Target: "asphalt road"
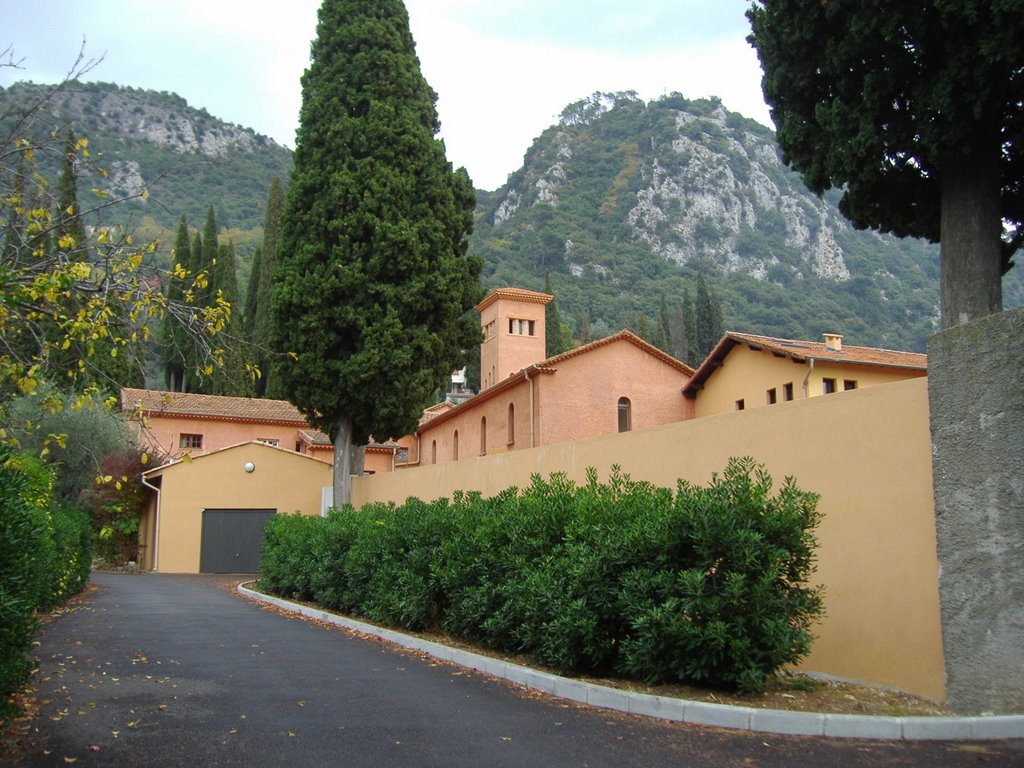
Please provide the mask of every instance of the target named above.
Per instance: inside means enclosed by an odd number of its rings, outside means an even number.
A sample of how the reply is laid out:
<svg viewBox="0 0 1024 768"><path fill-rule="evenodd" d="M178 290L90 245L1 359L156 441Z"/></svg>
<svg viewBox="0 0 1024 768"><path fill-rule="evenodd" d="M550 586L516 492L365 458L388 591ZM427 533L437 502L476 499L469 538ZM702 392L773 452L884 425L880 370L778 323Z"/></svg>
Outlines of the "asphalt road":
<svg viewBox="0 0 1024 768"><path fill-rule="evenodd" d="M942 742L898 743L750 734L633 717L561 701L378 642L257 606L232 592L234 581L225 577L97 574L93 578L96 588L66 611L47 620L39 634L40 673L34 696L39 710L19 753L0 758L0 765L160 767L265 766L425 767L700 766L1024 766L1024 741L971 744Z"/></svg>

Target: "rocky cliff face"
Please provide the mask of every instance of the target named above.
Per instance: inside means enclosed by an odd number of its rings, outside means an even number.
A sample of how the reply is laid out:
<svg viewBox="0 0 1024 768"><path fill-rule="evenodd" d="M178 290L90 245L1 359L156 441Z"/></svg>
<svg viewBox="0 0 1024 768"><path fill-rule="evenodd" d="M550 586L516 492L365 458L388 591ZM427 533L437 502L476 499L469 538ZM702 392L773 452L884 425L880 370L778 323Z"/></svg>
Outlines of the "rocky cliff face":
<svg viewBox="0 0 1024 768"><path fill-rule="evenodd" d="M182 212L192 221L201 221L208 205L216 207L218 222L231 227L249 228L262 225L262 204L273 175L286 179L291 169L291 151L247 128L227 123L189 105L178 95L107 84L69 82L58 88L21 82L0 91L0 128L8 116L30 113L30 119L11 128L19 133L28 132L63 134L68 128L89 141L90 156L98 168L82 163L79 190L96 189L127 202L109 210L110 217L148 215L164 226L173 228ZM57 178L54 157L39 157L42 173L50 179Z"/></svg>
<svg viewBox="0 0 1024 768"><path fill-rule="evenodd" d="M624 150L621 164L610 182L629 185L630 206L623 213L630 237L649 246L654 253L682 265L697 259L710 259L724 271L744 273L762 281L783 264L798 277L809 275L832 281L850 280L851 273L835 233L851 229L833 205L808 193L797 176L785 168L770 131L729 113L719 103L706 103L699 113L661 104L646 105L630 97L601 95L569 112L555 129L538 139L536 158L502 191L493 213L494 226L514 225L516 214L537 205L564 206L564 197L578 194L587 171L573 164L576 144L597 141L600 130L619 109L640 117L642 112L661 112L652 129L642 133L632 152ZM758 235L773 240L751 248ZM671 130L665 131L665 116L671 120Z"/></svg>
<svg viewBox="0 0 1024 768"><path fill-rule="evenodd" d="M659 314L662 301L670 307L693 289L698 272L717 285L723 301L729 328L788 337L817 338L825 331L843 332L859 343L921 350L937 319L937 247L852 228L835 206L838 194L814 195L783 161L772 130L724 108L717 99L690 101L675 93L647 103L631 93L599 94L567 107L558 122L542 133L527 151L523 166L497 191L480 194L472 249L485 259L485 285L513 284L540 290L548 277L567 321L605 332L641 327Z"/></svg>

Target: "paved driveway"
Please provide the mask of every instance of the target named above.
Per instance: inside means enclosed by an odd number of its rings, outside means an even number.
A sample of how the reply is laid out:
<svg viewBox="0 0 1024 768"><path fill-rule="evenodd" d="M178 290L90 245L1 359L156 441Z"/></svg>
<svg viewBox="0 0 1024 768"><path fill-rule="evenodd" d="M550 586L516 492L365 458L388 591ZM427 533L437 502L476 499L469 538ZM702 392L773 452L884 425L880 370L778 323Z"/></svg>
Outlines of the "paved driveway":
<svg viewBox="0 0 1024 768"><path fill-rule="evenodd" d="M944 743L897 744L739 733L636 718L559 701L382 644L256 606L233 593L224 577L95 574L97 589L69 611L47 622L40 632L40 681L35 695L41 706L29 750L17 758L0 758L0 764L35 766L191 766L290 766L474 766L739 766L1024 765L1024 742L973 745Z"/></svg>

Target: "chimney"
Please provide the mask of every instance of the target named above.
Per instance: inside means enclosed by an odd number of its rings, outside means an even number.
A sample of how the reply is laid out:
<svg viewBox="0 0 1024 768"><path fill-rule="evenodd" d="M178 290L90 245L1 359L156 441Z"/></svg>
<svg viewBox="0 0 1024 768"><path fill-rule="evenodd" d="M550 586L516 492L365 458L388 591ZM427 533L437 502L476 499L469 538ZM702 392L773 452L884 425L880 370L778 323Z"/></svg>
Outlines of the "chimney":
<svg viewBox="0 0 1024 768"><path fill-rule="evenodd" d="M837 352L843 352L842 340L843 338L841 334L829 333L824 333L824 344L826 349Z"/></svg>

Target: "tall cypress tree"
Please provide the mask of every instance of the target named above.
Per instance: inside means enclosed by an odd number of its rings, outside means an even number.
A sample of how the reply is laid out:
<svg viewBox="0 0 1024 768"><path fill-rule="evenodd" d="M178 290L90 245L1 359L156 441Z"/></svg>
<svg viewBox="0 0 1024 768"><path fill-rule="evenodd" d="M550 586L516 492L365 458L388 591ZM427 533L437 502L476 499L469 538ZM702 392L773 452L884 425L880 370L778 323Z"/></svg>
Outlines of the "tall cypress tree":
<svg viewBox="0 0 1024 768"><path fill-rule="evenodd" d="M701 362L709 354L724 333L724 326L721 306L717 296L706 284L703 274L698 274L695 313L695 324L696 352Z"/></svg>
<svg viewBox="0 0 1024 768"><path fill-rule="evenodd" d="M654 344L663 351L670 353L671 343L671 322L664 293L660 294L660 305L655 332Z"/></svg>
<svg viewBox="0 0 1024 768"><path fill-rule="evenodd" d="M66 136L60 171L57 182L57 209L54 216L53 237L56 246L67 253L74 261L85 261L87 256L85 224L82 217L77 194L77 177L74 165L77 149L77 141L73 132L69 129Z"/></svg>
<svg viewBox="0 0 1024 768"><path fill-rule="evenodd" d="M253 323L250 338L256 354L256 361L262 373L262 377L257 383L257 394L279 399L285 397L280 377L275 369L281 365L270 352L270 325L272 288L279 265L278 252L281 234L281 223L285 202L284 186L280 178L275 175L269 187L264 220L264 235L258 279L255 284L256 294L254 301Z"/></svg>
<svg viewBox="0 0 1024 768"><path fill-rule="evenodd" d="M670 354L678 360L689 364L689 332L686 322L684 309L677 301L674 305L670 329Z"/></svg>
<svg viewBox="0 0 1024 768"><path fill-rule="evenodd" d="M248 397L255 395L251 378L247 370L243 348L242 316L238 289L235 252L233 242L218 245L218 253L212 276L211 287L214 301L221 300L229 304L231 309L226 327L218 334L217 340L222 350L220 364L211 374L207 388L209 394Z"/></svg>
<svg viewBox="0 0 1024 768"><path fill-rule="evenodd" d="M545 325L546 329L545 344L545 357L552 357L568 350L569 346L566 342L562 327L561 317L557 305L557 298L548 303L545 307ZM549 272L545 272L545 285L544 292L553 295Z"/></svg>
<svg viewBox="0 0 1024 768"><path fill-rule="evenodd" d="M681 358L690 365L696 367L703 359L699 357L696 327L696 314L691 294L688 287L684 289L681 311L683 328L685 335L686 358Z"/></svg>
<svg viewBox="0 0 1024 768"><path fill-rule="evenodd" d="M243 312L243 329L248 339L252 340L255 321L257 294L257 288L262 268L262 246L258 246L254 249Z"/></svg>
<svg viewBox="0 0 1024 768"><path fill-rule="evenodd" d="M339 505L351 499L350 466L362 471L352 449L374 435L380 440L412 432L434 393L465 360L465 351L481 339L477 320L468 312L479 298L480 260L466 255L476 197L465 169L453 171L440 140L434 93L420 72L405 8L401 0L325 0L321 8L309 66L302 78L303 100L278 254L281 262L273 290L271 339L277 352L296 355L293 363L280 368L284 391L315 425L328 432L335 446L335 500Z"/></svg>
<svg viewBox="0 0 1024 768"><path fill-rule="evenodd" d="M187 335L176 317L167 314L164 320L161 357L167 389L171 391L184 391L189 347ZM172 259L173 263L188 270L191 264L191 250L186 218L183 213L180 218ZM172 276L167 287L168 302L180 304L184 298L186 280Z"/></svg>

